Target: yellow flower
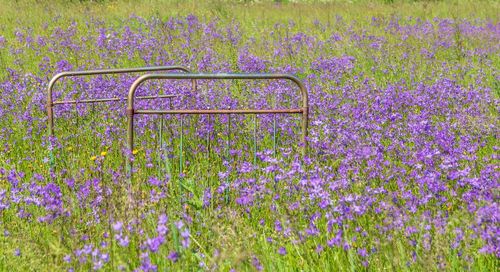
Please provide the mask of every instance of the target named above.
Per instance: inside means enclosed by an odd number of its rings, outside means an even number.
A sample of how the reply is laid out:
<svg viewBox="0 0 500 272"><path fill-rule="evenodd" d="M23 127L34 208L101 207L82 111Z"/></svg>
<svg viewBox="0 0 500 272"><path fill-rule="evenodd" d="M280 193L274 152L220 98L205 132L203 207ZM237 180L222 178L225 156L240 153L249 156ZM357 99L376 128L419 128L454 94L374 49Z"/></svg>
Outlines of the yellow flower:
<svg viewBox="0 0 500 272"><path fill-rule="evenodd" d="M97 156L92 156L90 159L93 161L95 161L97 158Z"/></svg>
<svg viewBox="0 0 500 272"><path fill-rule="evenodd" d="M73 147L67 147L67 151L72 151L73 149Z"/></svg>
<svg viewBox="0 0 500 272"><path fill-rule="evenodd" d="M132 151L133 156L134 155L135 155L139 153L139 150L135 149Z"/></svg>
<svg viewBox="0 0 500 272"><path fill-rule="evenodd" d="M101 156L103 156L103 157L107 155L107 153L108 152L105 151L101 152Z"/></svg>

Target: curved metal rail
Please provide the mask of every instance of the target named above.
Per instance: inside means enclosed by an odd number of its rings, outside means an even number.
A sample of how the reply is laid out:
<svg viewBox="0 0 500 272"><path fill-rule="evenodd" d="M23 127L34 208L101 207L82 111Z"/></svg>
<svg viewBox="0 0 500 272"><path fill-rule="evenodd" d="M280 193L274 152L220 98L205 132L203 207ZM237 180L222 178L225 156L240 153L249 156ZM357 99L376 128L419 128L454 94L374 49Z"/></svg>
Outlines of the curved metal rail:
<svg viewBox="0 0 500 272"><path fill-rule="evenodd" d="M131 86L129 92L127 106L128 130L127 134L128 140L128 147L131 154L134 149L134 115L139 114L302 114L302 132L303 154L305 156L307 149L307 132L309 119L308 114L308 94L306 89L302 82L295 76L287 74L148 74L138 77ZM254 80L279 79L283 79L292 81L300 88L302 99L302 107L291 109L276 109L262 110L256 109L212 110L139 110L134 109L135 94L139 86L144 82L152 79L169 79L173 80L180 79L190 79L194 80L201 79L250 79ZM127 159L130 177L132 176L132 160Z"/></svg>
<svg viewBox="0 0 500 272"><path fill-rule="evenodd" d="M54 114L53 107L57 105L67 104L94 103L116 101L124 100L127 98L111 98L95 99L79 100L81 101L72 100L53 101L53 90L55 85L61 78L68 77L75 77L110 74L119 74L145 72L166 71L171 71L176 70L191 73L188 68L181 66L158 66L154 67L144 67L134 68L112 69L92 70L80 71L69 71L56 74L50 81L47 90L47 108L48 122L49 136L54 136ZM157 96L150 96L138 97L138 99L173 98L176 95L159 95ZM196 90L196 81L193 80L193 89Z"/></svg>

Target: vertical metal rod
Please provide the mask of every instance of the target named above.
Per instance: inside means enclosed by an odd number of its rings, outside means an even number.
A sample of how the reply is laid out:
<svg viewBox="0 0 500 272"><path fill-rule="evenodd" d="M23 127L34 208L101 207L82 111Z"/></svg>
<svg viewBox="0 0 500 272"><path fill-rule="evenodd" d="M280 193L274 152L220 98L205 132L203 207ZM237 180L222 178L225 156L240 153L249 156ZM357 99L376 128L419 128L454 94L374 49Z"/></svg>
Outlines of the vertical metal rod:
<svg viewBox="0 0 500 272"><path fill-rule="evenodd" d="M79 126L79 120L78 116L79 118L78 109L78 103L75 103L75 119L77 129Z"/></svg>
<svg viewBox="0 0 500 272"><path fill-rule="evenodd" d="M169 147L170 149L173 145L172 140L170 145L166 142L164 142L164 150L163 152L164 156L164 160L166 172L169 176L170 177L172 177L171 164L169 156L170 156L169 151ZM166 137L170 137L168 135L170 135L171 136L170 139L173 139L173 132L171 128L169 127L165 127L165 134L167 134L167 135ZM162 118L165 118L163 115ZM173 153L173 148L172 151Z"/></svg>
<svg viewBox="0 0 500 272"><path fill-rule="evenodd" d="M302 130L302 145L303 143L302 156L304 158L306 156L308 147L307 137L308 135L308 115L309 111L307 99L304 106L304 110L302 116L302 126L301 124Z"/></svg>
<svg viewBox="0 0 500 272"><path fill-rule="evenodd" d="M275 157L276 155L276 144L277 146L276 142L277 140L276 133L276 114L274 114L273 117L273 153Z"/></svg>
<svg viewBox="0 0 500 272"><path fill-rule="evenodd" d="M228 162L230 159L230 145L231 124L231 116L232 115L228 114L227 132L227 154Z"/></svg>
<svg viewBox="0 0 500 272"><path fill-rule="evenodd" d="M182 190L183 170L183 136L184 124L183 117L181 114L180 125L180 146L179 165L179 203L183 202L182 201Z"/></svg>
<svg viewBox="0 0 500 272"><path fill-rule="evenodd" d="M206 138L207 144L206 142L207 150L207 161L208 165L210 165L210 160L211 144L211 126L210 128L211 122L211 115L207 115L208 118L207 123L207 140ZM206 178L208 186L210 187L212 186L211 181L211 166L207 167L206 175L208 176Z"/></svg>
<svg viewBox="0 0 500 272"><path fill-rule="evenodd" d="M170 137L172 139L169 146L168 143L165 143L165 151L166 149L165 156L165 162L167 170L170 176L171 176L172 172L170 166L169 152L169 148L171 148L172 152L172 156L174 152L173 138L174 140L174 132L172 128L172 126L168 126L168 129ZM169 108L172 109L173 109L173 99L169 99Z"/></svg>
<svg viewBox="0 0 500 272"><path fill-rule="evenodd" d="M91 109L92 130L94 130L94 133L96 132L95 119L95 103L90 104L92 105ZM94 151L95 150L97 149L96 139L95 134L93 135L92 139Z"/></svg>
<svg viewBox="0 0 500 272"><path fill-rule="evenodd" d="M231 116L232 115L228 114L227 133L227 154L228 172L226 180L226 181L229 185L230 180L229 175L230 175L231 163L230 149L231 143L230 145L231 121ZM230 199L229 198L229 188L226 188L225 193L225 197L226 203L229 203Z"/></svg>
<svg viewBox="0 0 500 272"><path fill-rule="evenodd" d="M79 128L79 118L78 107L78 103L75 103L75 115L76 127ZM81 136L81 133L75 133L75 149L76 151L76 146L79 141L78 142L78 138L82 137ZM76 156L77 155L73 156L76 157Z"/></svg>
<svg viewBox="0 0 500 272"><path fill-rule="evenodd" d="M254 114L254 118L253 135L253 152L254 150L253 159L254 165L257 165L257 114Z"/></svg>
<svg viewBox="0 0 500 272"><path fill-rule="evenodd" d="M161 152L163 148L163 116L160 116L160 123L158 131L159 129L159 148Z"/></svg>
<svg viewBox="0 0 500 272"><path fill-rule="evenodd" d="M158 169L159 169L158 171L159 177L161 173L162 155L164 156L163 135L163 116L159 116L160 120L159 135L159 150Z"/></svg>
<svg viewBox="0 0 500 272"><path fill-rule="evenodd" d="M48 112L49 116L48 120L49 126L48 140L49 148L49 175L52 181L52 173L55 173L55 160L54 147L52 143L54 139L54 128L53 107L52 103L49 103L48 108Z"/></svg>
<svg viewBox="0 0 500 272"><path fill-rule="evenodd" d="M130 201L133 201L132 187L133 177L133 160L132 162L134 155L133 153L134 149L134 110L133 108L131 109L127 109L126 113L128 117L128 144L129 154L130 158L126 158L126 170L128 175L127 180L128 178L128 185L129 195Z"/></svg>
<svg viewBox="0 0 500 272"><path fill-rule="evenodd" d="M196 93L197 89L197 83L196 79L193 79L192 82L193 93Z"/></svg>
<svg viewBox="0 0 500 272"><path fill-rule="evenodd" d="M180 147L179 164L179 172L182 177L183 169L183 134L184 126L183 121L183 117L181 114L180 121Z"/></svg>
<svg viewBox="0 0 500 272"><path fill-rule="evenodd" d="M209 161L210 157L210 135L211 137L210 131L210 127L211 115L208 115L207 126L207 138L206 142L207 140L206 146L207 144L207 158Z"/></svg>

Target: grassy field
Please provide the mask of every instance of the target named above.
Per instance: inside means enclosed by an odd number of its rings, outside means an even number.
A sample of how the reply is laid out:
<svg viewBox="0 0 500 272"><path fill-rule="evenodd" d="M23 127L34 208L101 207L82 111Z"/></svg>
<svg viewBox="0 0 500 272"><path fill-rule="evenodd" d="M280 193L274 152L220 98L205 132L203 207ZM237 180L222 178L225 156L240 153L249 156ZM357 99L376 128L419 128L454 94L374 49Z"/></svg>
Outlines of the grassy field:
<svg viewBox="0 0 500 272"><path fill-rule="evenodd" d="M495 1L302 1L293 2L169 1L0 1L0 271L86 271L90 270L187 271L428 271L496 271L500 250L499 232L500 40L499 3ZM126 149L126 101L55 106L55 138L48 138L47 115L47 85L56 72L75 70L152 66L182 65L197 73L286 73L296 75L308 89L310 118L307 155L302 158L300 115L148 115L135 117L135 150ZM199 80L195 91L191 81L157 80L143 84L137 95L176 94L172 99L137 100L137 109L260 109L301 107L300 95L294 84L281 80ZM66 78L55 87L55 100L124 97L138 74ZM134 160L132 179L127 168L128 160Z"/></svg>

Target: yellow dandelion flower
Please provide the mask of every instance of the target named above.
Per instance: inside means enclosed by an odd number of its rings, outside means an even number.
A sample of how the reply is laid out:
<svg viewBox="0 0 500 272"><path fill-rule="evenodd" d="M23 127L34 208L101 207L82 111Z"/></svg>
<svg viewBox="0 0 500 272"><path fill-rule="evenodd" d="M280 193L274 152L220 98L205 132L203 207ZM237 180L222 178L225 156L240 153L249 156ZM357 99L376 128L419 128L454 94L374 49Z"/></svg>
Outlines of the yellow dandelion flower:
<svg viewBox="0 0 500 272"><path fill-rule="evenodd" d="M67 151L72 151L73 149L73 147L67 147Z"/></svg>
<svg viewBox="0 0 500 272"><path fill-rule="evenodd" d="M92 156L90 159L93 161L95 161L97 158L97 156Z"/></svg>
<svg viewBox="0 0 500 272"><path fill-rule="evenodd" d="M103 156L103 157L107 155L107 153L108 152L105 151L101 152L101 156Z"/></svg>
<svg viewBox="0 0 500 272"><path fill-rule="evenodd" d="M139 150L135 149L132 151L133 156L134 155L135 155L139 153Z"/></svg>

